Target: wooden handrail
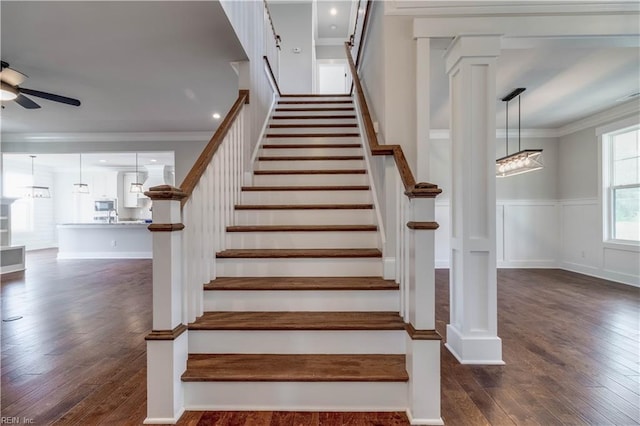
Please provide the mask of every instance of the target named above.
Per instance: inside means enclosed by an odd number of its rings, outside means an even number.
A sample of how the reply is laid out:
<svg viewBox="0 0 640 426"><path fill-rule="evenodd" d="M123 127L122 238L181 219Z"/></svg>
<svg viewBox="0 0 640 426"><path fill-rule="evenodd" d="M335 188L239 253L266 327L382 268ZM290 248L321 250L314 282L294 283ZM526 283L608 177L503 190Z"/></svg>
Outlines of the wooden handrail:
<svg viewBox="0 0 640 426"><path fill-rule="evenodd" d="M402 149L400 145L379 145L377 137L374 128L370 113L353 59L350 50L349 42L345 42L345 49L355 88L362 115L365 133L367 138L372 155L392 155L401 178L405 189L405 194L410 198L419 198L417 197L429 198L437 196L442 191L434 184L422 182L417 184Z"/></svg>
<svg viewBox="0 0 640 426"><path fill-rule="evenodd" d="M249 90L239 90L239 94L237 99L212 137L182 182L180 189L188 195L180 201L183 206L190 197L197 184L204 173L208 165L222 143L225 137L231 128L244 105L249 103Z"/></svg>
<svg viewBox="0 0 640 426"><path fill-rule="evenodd" d="M275 87L279 96L283 95L282 94L279 87L277 79L276 79L269 60L267 56L263 56L263 58L267 66L268 70L275 85Z"/></svg>
<svg viewBox="0 0 640 426"><path fill-rule="evenodd" d="M372 0L368 0L365 8L363 24L362 28L362 32L360 38L356 60L355 64L357 70L360 65L361 58L363 49L362 47L365 37L372 5Z"/></svg>
<svg viewBox="0 0 640 426"><path fill-rule="evenodd" d="M281 38L277 33L275 29L269 8L266 0L263 0L264 7L267 13L274 38L275 40L276 46L280 51L281 47L280 45L281 41Z"/></svg>

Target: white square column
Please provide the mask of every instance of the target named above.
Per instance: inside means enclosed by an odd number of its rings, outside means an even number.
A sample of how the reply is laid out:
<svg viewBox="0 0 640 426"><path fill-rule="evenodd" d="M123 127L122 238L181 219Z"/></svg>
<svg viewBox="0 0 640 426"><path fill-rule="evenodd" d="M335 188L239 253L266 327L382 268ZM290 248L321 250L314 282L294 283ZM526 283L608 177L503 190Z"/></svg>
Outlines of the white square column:
<svg viewBox="0 0 640 426"><path fill-rule="evenodd" d="M497 335L496 215L495 164L496 106L496 60L500 53L500 36L491 35L457 37L448 48L445 58L450 83L452 166L450 302L450 323L447 327L447 348L462 364L503 364L501 339Z"/></svg>

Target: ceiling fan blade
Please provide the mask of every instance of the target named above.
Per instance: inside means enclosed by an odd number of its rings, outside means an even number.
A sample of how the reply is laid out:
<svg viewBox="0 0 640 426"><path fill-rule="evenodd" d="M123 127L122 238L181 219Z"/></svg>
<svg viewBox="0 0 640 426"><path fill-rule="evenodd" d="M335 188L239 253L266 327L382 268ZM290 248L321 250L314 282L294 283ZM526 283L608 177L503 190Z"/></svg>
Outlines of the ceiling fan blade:
<svg viewBox="0 0 640 426"><path fill-rule="evenodd" d="M42 107L33 101L25 96L21 94L17 94L19 95L14 99L16 103L27 109L37 109Z"/></svg>
<svg viewBox="0 0 640 426"><path fill-rule="evenodd" d="M62 103L75 106L79 106L82 104L79 100L49 93L20 87L18 90L22 93L42 98L56 102Z"/></svg>

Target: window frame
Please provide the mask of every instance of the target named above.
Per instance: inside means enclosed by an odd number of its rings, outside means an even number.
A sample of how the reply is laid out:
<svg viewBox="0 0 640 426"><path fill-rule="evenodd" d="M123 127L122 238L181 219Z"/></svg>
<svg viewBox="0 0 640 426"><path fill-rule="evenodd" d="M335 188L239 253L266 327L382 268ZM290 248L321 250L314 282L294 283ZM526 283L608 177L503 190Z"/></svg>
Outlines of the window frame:
<svg viewBox="0 0 640 426"><path fill-rule="evenodd" d="M617 190L633 188L640 188L640 178L637 183L618 185L613 185L614 177L613 152L614 145L613 141L615 136L636 130L640 131L640 121L636 116L631 118L617 122L605 127L598 129L598 134L601 144L602 159L600 163L602 172L601 184L602 204L603 243L611 247L620 246L625 246L640 247L640 236L638 240L632 240L615 238L615 195Z"/></svg>

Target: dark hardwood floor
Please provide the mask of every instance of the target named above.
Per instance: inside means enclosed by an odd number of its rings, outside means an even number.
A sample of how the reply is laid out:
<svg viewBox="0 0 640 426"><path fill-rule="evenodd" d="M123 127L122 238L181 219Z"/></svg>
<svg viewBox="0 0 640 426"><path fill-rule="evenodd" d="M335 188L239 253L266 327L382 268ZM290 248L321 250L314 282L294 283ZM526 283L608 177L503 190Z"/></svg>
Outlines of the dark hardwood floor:
<svg viewBox="0 0 640 426"><path fill-rule="evenodd" d="M556 270L500 270L498 283L499 335L503 340L504 366L461 366L445 348L442 352L442 415L447 425L578 425L640 425L640 290L577 274ZM140 425L145 417L145 336L151 327L151 262L147 260L56 261L53 249L28 253L28 271L2 275L2 320L19 315L22 319L2 323L1 351L1 416L32 419L34 424L85 425ZM208 413L192 412L182 416L181 425L407 425L406 418L400 413ZM443 335L448 321L448 271L437 270L437 328Z"/></svg>

